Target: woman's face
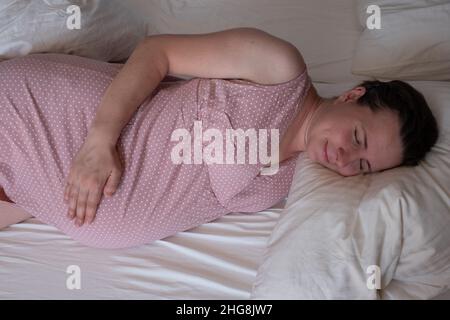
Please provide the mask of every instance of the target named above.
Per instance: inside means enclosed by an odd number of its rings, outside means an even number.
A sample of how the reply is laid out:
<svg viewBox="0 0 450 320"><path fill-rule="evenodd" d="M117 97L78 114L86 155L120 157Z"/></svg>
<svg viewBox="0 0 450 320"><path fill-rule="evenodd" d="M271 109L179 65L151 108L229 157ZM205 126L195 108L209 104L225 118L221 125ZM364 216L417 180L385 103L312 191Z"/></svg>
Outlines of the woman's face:
<svg viewBox="0 0 450 320"><path fill-rule="evenodd" d="M310 159L319 163L326 167L339 173L344 176L349 176L379 171L400 165L402 160L402 143L400 135L400 123L397 115L389 110L383 109L374 113L367 107L357 105L356 100L365 93L365 87L357 87L343 94L331 103L320 108L317 115L312 120L307 138L306 151Z"/></svg>

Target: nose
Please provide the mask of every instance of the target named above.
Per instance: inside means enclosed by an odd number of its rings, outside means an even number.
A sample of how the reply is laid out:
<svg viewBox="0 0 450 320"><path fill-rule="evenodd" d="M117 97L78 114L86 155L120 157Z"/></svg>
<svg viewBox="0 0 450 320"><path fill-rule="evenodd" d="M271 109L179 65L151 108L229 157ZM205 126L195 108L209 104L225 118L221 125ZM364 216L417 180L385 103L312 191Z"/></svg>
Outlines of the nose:
<svg viewBox="0 0 450 320"><path fill-rule="evenodd" d="M350 152L343 149L345 148L339 147L337 150L336 165L340 168L346 167L349 163L353 162L354 160L358 158L358 154L357 156L356 152Z"/></svg>

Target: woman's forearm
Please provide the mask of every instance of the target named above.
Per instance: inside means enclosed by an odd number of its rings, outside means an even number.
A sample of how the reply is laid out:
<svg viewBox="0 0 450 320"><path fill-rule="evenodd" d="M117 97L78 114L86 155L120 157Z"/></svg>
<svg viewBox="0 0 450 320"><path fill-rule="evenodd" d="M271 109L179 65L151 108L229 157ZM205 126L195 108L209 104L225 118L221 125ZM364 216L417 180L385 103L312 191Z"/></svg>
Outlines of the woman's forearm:
<svg viewBox="0 0 450 320"><path fill-rule="evenodd" d="M97 110L96 115L90 127L88 135L94 135L98 138L99 137L104 141L115 145L120 135L122 130L132 117L138 107L153 91L167 74L168 70L168 63L163 51L158 47L157 42L154 38L148 37L137 46L128 60L108 87L103 97Z"/></svg>

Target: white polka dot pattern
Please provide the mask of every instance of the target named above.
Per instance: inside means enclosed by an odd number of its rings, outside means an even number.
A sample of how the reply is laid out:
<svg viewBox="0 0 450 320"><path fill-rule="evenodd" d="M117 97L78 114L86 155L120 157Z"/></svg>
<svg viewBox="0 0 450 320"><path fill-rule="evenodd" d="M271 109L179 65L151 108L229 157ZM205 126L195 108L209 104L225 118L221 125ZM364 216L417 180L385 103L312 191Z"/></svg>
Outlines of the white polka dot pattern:
<svg viewBox="0 0 450 320"><path fill-rule="evenodd" d="M194 120L204 120L203 128L279 128L282 134L295 114L299 99L303 99L310 82L306 72L291 81L273 86L257 85L249 82L218 79L194 79L166 86L161 85L142 104L122 132L118 142L118 149L124 165L124 170L120 184L113 198L103 198L97 210L96 218L92 224L76 227L66 215L69 206L63 202L64 183L73 158L83 142L102 96L121 66L74 56L58 54L34 54L0 63L0 184L13 201L43 222L54 226L74 239L91 247L116 248L136 246L169 236L213 220L232 211L253 212L268 208L286 196L290 186L295 164L294 158L285 161L275 176L258 176L260 165L174 165L170 158L171 149L177 143L170 141L171 132L178 128L192 129Z"/></svg>

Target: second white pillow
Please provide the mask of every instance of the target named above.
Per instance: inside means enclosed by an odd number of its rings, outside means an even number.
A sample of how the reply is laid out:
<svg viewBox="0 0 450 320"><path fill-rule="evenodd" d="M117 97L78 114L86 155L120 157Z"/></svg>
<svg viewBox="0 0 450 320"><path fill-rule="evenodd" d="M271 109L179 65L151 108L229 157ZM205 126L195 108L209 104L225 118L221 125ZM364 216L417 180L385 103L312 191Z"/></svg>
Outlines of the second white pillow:
<svg viewBox="0 0 450 320"><path fill-rule="evenodd" d="M450 80L450 3L440 3L443 1L435 1L427 2L429 6L424 6L423 1L411 1L408 6L404 1L377 1L381 9L381 29L370 30L366 28L361 35L355 53L351 70L354 74L386 79L413 80ZM369 4L364 0L365 5L360 4L359 9L360 22L365 24L365 17L369 17L365 10Z"/></svg>

